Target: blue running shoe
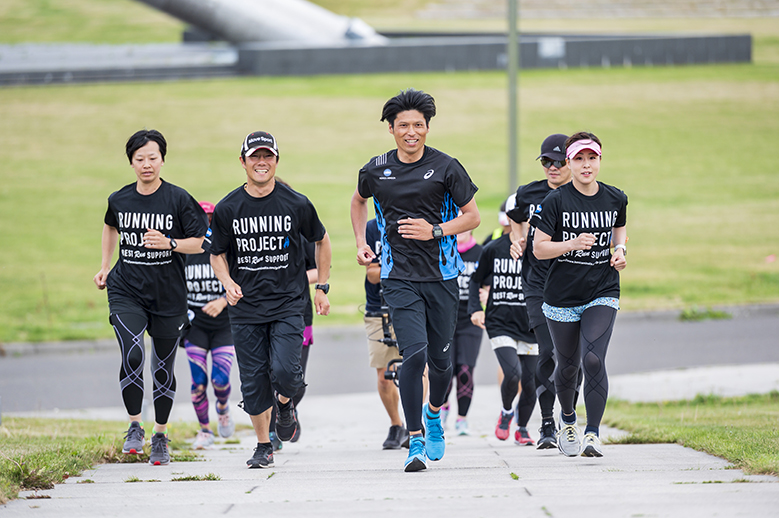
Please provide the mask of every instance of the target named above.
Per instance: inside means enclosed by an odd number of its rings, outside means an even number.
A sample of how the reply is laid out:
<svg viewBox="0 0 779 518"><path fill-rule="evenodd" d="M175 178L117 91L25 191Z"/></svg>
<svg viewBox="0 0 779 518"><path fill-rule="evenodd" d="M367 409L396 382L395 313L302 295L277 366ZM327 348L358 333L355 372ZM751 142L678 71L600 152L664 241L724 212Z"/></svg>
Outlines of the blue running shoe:
<svg viewBox="0 0 779 518"><path fill-rule="evenodd" d="M427 468L425 453L425 438L420 435L411 436L409 443L409 454L405 464L405 472L413 472L423 470Z"/></svg>
<svg viewBox="0 0 779 518"><path fill-rule="evenodd" d="M444 432L440 417L434 418L429 418L429 405L425 404L423 408L423 422L426 429L426 452L427 458L433 461L438 461L444 456L445 448Z"/></svg>
<svg viewBox="0 0 779 518"><path fill-rule="evenodd" d="M269 434L270 441L274 452L281 450L283 447L283 443L278 437L275 431L270 431Z"/></svg>

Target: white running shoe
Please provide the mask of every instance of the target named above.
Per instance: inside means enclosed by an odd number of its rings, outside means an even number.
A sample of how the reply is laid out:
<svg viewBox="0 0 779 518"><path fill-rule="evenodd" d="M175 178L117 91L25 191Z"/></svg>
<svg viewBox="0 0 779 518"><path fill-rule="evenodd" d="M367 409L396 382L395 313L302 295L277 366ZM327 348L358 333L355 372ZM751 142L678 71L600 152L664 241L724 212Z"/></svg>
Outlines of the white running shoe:
<svg viewBox="0 0 779 518"><path fill-rule="evenodd" d="M561 427L557 434L557 438L558 448L560 452L569 457L578 456L581 452L581 435L576 423L570 424L566 424L561 417L560 422Z"/></svg>
<svg viewBox="0 0 779 518"><path fill-rule="evenodd" d="M470 435L467 418L458 418L455 423L455 429L458 435Z"/></svg>
<svg viewBox="0 0 779 518"><path fill-rule="evenodd" d="M581 455L587 457L602 457L603 455L600 438L594 433L590 432L590 433L585 434L583 442L583 450Z"/></svg>
<svg viewBox="0 0 779 518"><path fill-rule="evenodd" d="M192 445L192 449L199 450L210 449L213 447L215 439L213 433L209 431L200 430L197 434L195 439Z"/></svg>
<svg viewBox="0 0 779 518"><path fill-rule="evenodd" d="M447 427L447 421L450 409L450 407L448 403L447 403L441 407L440 412L441 423L444 429L448 428Z"/></svg>
<svg viewBox="0 0 779 518"><path fill-rule="evenodd" d="M217 414L218 420L218 431L219 435L223 438L227 438L232 436L235 430L235 424L229 411L227 411L223 414Z"/></svg>

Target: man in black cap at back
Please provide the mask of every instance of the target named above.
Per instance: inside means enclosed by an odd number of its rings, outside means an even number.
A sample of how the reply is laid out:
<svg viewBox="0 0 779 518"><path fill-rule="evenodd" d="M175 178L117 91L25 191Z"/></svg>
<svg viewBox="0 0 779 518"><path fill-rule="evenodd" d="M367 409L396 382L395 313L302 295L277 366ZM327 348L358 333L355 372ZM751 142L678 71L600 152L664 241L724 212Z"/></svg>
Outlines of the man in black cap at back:
<svg viewBox="0 0 779 518"><path fill-rule="evenodd" d="M556 394L553 375L555 367L554 350L553 344L542 309L544 286L550 260L538 260L532 252L534 228L528 224L530 218L549 192L571 181L571 172L566 162L565 147L567 135L561 134L552 134L543 141L539 158L546 178L520 186L517 191L515 207L507 213L512 228L511 237L512 241L511 254L514 259L522 257L521 279L526 302L530 325L534 332L539 346L539 353L536 372L536 390L542 421L537 449L557 448L555 420L553 408Z"/></svg>

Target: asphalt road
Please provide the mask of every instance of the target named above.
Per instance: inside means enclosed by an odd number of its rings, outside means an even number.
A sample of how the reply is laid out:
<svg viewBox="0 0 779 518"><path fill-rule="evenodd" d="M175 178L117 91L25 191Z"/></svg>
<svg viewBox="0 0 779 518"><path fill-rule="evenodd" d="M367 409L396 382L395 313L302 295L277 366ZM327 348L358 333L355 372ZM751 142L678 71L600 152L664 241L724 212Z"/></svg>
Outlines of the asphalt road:
<svg viewBox="0 0 779 518"><path fill-rule="evenodd" d="M674 313L621 313L618 318L607 359L608 372L614 375L716 365L736 365L779 362L779 305L729 309L734 318L728 320L693 322L680 322ZM6 356L0 357L0 410L4 412L111 407L122 406L118 383L119 359L118 347L112 339L95 343L34 344L13 344L5 347ZM375 390L376 374L368 365L363 327L321 327L315 328L307 375L308 395L321 395L370 392ZM475 373L475 385L495 385L497 364L485 335ZM178 381L176 404L188 404L190 376L182 348L175 368ZM232 373L234 391L231 399L240 400L238 373L235 367ZM149 369L146 365L147 393L150 397Z"/></svg>

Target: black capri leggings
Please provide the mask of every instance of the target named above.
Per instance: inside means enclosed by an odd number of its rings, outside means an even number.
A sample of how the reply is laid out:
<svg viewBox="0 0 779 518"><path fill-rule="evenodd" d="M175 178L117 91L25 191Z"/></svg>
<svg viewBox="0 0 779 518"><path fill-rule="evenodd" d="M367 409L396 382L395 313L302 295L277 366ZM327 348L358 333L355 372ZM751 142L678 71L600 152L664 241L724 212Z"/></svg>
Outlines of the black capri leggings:
<svg viewBox="0 0 779 518"><path fill-rule="evenodd" d="M511 409L518 390L518 383L521 383L521 391L517 406L517 412L516 417L518 426L526 427L536 403L535 373L538 355L518 355L516 349L511 347L499 347L494 351L504 375L500 388L503 407L506 411Z"/></svg>
<svg viewBox="0 0 779 518"><path fill-rule="evenodd" d="M554 342L557 365L555 372L555 385L562 412L568 415L574 412L579 367L583 365L584 377L584 387L583 391L587 417L587 426L598 429L604 412L608 395L608 380L605 359L610 339L613 331L617 310L607 306L594 306L583 311L580 322L560 322L547 319L549 329Z"/></svg>
<svg viewBox="0 0 779 518"><path fill-rule="evenodd" d="M122 355L122 361L119 378L123 401L129 415L141 414L144 391L144 382L143 375L145 359L144 334L149 324L149 318L132 312L110 314L110 319L119 343ZM175 396L176 384L174 373L175 356L180 338L161 338L152 336L152 360L151 367L153 379L153 396L155 412L155 421L160 424L167 424Z"/></svg>

